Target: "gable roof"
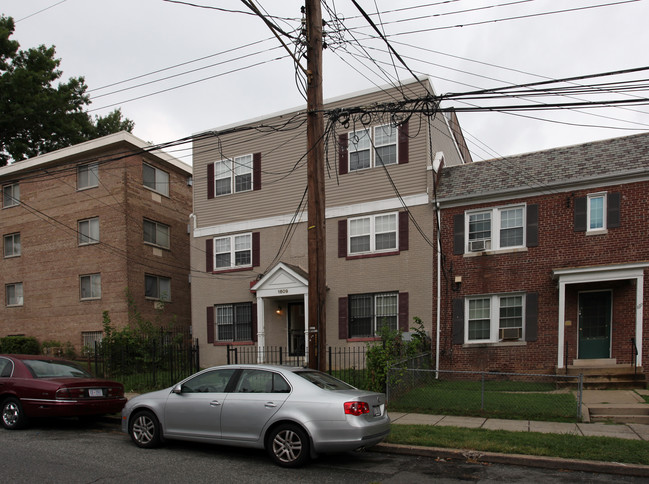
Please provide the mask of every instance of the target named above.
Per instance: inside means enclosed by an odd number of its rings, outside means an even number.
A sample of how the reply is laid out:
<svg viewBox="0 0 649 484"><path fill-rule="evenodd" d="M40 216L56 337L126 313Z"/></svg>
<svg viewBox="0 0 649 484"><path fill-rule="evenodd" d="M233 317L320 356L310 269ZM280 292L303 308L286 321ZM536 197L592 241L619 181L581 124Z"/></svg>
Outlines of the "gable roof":
<svg viewBox="0 0 649 484"><path fill-rule="evenodd" d="M436 193L438 202L447 204L460 201L464 203L476 200L485 200L570 190L606 183L619 183L649 179L649 132L637 135L557 148L497 159L475 162L470 164L444 167L441 171L441 176Z"/></svg>

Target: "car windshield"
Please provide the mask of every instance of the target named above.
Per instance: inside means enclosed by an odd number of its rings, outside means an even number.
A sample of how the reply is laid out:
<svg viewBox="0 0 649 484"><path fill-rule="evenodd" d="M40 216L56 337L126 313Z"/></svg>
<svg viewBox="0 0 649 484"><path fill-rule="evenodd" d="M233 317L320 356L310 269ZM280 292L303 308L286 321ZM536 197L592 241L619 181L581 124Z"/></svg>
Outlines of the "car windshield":
<svg viewBox="0 0 649 484"><path fill-rule="evenodd" d="M325 373L314 371L295 371L294 373L321 388L328 390L352 390L356 388Z"/></svg>
<svg viewBox="0 0 649 484"><path fill-rule="evenodd" d="M65 361L43 360L22 360L24 364L28 367L30 371L35 378L94 378L90 373L73 363Z"/></svg>

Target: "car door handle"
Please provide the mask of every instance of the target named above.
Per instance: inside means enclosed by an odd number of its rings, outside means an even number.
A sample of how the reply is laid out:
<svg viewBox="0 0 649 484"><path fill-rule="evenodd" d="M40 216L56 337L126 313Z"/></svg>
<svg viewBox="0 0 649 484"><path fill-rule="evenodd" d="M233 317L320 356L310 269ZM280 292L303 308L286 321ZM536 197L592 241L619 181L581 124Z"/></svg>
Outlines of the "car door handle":
<svg viewBox="0 0 649 484"><path fill-rule="evenodd" d="M276 403L275 405L274 402L266 402L265 407L270 408L272 408L276 407Z"/></svg>
<svg viewBox="0 0 649 484"><path fill-rule="evenodd" d="M214 407L219 406L222 404L218 401L215 400L210 402L210 406Z"/></svg>

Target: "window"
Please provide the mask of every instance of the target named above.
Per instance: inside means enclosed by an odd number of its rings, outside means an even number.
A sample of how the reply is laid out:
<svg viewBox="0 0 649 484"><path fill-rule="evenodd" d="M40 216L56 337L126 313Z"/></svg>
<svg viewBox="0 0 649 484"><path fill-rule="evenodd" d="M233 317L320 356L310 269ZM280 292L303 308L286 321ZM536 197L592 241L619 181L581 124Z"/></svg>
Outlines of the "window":
<svg viewBox="0 0 649 484"><path fill-rule="evenodd" d="M182 384L182 393L224 393L231 378L234 374L236 370L232 368L227 368L225 369L221 369L206 371L199 374Z"/></svg>
<svg viewBox="0 0 649 484"><path fill-rule="evenodd" d="M468 212L466 218L466 230L468 234L466 252L477 252L525 246L525 206L515 206Z"/></svg>
<svg viewBox="0 0 649 484"><path fill-rule="evenodd" d="M349 228L348 253L351 255L356 254L380 252L397 250L398 244L397 236L398 230L398 220L397 213L389 213L351 219L348 220Z"/></svg>
<svg viewBox="0 0 649 484"><path fill-rule="evenodd" d="M171 298L171 281L169 278L150 275L145 275L145 297L148 298L163 301L169 301Z"/></svg>
<svg viewBox="0 0 649 484"><path fill-rule="evenodd" d="M169 174L159 169L145 163L143 165L143 185L165 196L169 196Z"/></svg>
<svg viewBox="0 0 649 484"><path fill-rule="evenodd" d="M99 242L99 217L83 220L78 221L78 227L79 245L85 245L94 244Z"/></svg>
<svg viewBox="0 0 649 484"><path fill-rule="evenodd" d="M290 386L282 376L277 373L264 370L246 369L242 373L234 392L239 393L290 393Z"/></svg>
<svg viewBox="0 0 649 484"><path fill-rule="evenodd" d="M252 265L252 234L248 234L228 236L214 239L214 269L220 269L242 267L248 267Z"/></svg>
<svg viewBox="0 0 649 484"><path fill-rule="evenodd" d="M82 332L82 345L84 350L84 354L94 355L96 346L102 342L103 336L103 331L88 331L86 332Z"/></svg>
<svg viewBox="0 0 649 484"><path fill-rule="evenodd" d="M398 293L394 292L392 293L362 294L349 296L349 337L374 337L379 335L382 327L386 326L391 330L398 330Z"/></svg>
<svg viewBox="0 0 649 484"><path fill-rule="evenodd" d="M252 341L252 303L241 303L239 304L227 304L215 306L215 314L216 332L218 341Z"/></svg>
<svg viewBox="0 0 649 484"><path fill-rule="evenodd" d="M391 125L385 125L372 128L365 129L349 133L349 171L355 171L377 166L395 164L398 162L397 153L397 128Z"/></svg>
<svg viewBox="0 0 649 484"><path fill-rule="evenodd" d="M467 342L493 342L505 340L519 340L523 338L523 312L524 296L517 294L495 295L466 298L467 319L466 326Z"/></svg>
<svg viewBox="0 0 649 484"><path fill-rule="evenodd" d="M23 284L21 283L6 284L6 306L23 306Z"/></svg>
<svg viewBox="0 0 649 484"><path fill-rule="evenodd" d="M80 276L80 299L84 300L101 299L101 274L91 274L89 275L84 275Z"/></svg>
<svg viewBox="0 0 649 484"><path fill-rule="evenodd" d="M169 226L164 224L144 219L143 226L144 238L144 242L164 248L170 248L170 243Z"/></svg>
<svg viewBox="0 0 649 484"><path fill-rule="evenodd" d="M587 220L588 222L587 231L601 230L606 228L606 194L601 193L597 194L588 195L587 212Z"/></svg>
<svg viewBox="0 0 649 484"><path fill-rule="evenodd" d="M216 196L253 190L253 154L236 157L232 160L228 159L222 160L214 163L214 172L215 194Z"/></svg>
<svg viewBox="0 0 649 484"><path fill-rule="evenodd" d="M98 163L89 163L91 164L82 165L77 167L77 189L81 190L89 188L97 187L99 183L98 176Z"/></svg>
<svg viewBox="0 0 649 484"><path fill-rule="evenodd" d="M7 258L12 257L16 257L21 255L21 248L20 233L15 233L13 234L5 235L3 239L4 239L4 257Z"/></svg>
<svg viewBox="0 0 649 484"><path fill-rule="evenodd" d="M3 208L6 208L19 205L20 199L20 192L19 183L5 185L2 187L3 199Z"/></svg>

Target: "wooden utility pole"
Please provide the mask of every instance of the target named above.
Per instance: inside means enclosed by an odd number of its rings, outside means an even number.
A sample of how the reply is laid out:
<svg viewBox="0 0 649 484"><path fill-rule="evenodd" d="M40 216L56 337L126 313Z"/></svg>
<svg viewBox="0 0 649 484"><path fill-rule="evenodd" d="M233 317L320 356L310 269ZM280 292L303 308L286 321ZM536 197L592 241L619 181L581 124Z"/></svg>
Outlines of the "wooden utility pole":
<svg viewBox="0 0 649 484"><path fill-rule="evenodd" d="M309 367L326 371L326 259L325 248L326 232L325 221L324 136L322 72L323 27L320 0L305 0L305 9L307 33L307 151L308 193L308 321L310 333L309 338Z"/></svg>

